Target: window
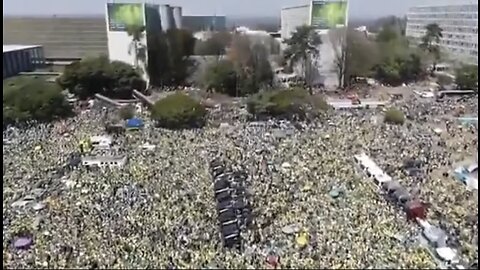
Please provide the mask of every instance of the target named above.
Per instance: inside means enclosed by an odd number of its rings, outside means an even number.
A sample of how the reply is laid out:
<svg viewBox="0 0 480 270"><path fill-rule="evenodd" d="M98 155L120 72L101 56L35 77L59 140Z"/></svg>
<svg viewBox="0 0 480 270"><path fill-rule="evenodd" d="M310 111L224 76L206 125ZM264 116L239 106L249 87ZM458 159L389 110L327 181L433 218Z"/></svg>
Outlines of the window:
<svg viewBox="0 0 480 270"><path fill-rule="evenodd" d="M10 55L13 65L14 69L13 70L14 73L16 73L20 72L20 68L21 68L19 63L18 60L18 53L17 51L13 51L13 53L12 51Z"/></svg>
<svg viewBox="0 0 480 270"><path fill-rule="evenodd" d="M6 58L3 58L3 69L4 69L3 73L4 79L8 74L7 66L8 62Z"/></svg>
<svg viewBox="0 0 480 270"><path fill-rule="evenodd" d="M19 72L20 72L24 71L25 67L23 62L22 59L22 55L23 51L17 51L19 52L15 53L16 59L18 62L17 62L19 66Z"/></svg>
<svg viewBox="0 0 480 270"><path fill-rule="evenodd" d="M37 49L33 49L30 51L31 55L32 63L36 65L37 64L38 64L37 60L38 58L37 53Z"/></svg>
<svg viewBox="0 0 480 270"><path fill-rule="evenodd" d="M21 62L22 67L23 67L22 69L26 71L31 71L28 69L30 69L28 61L27 51L22 51L19 55Z"/></svg>
<svg viewBox="0 0 480 270"><path fill-rule="evenodd" d="M4 59L6 58L6 64L8 72L8 76L12 75L14 73L13 69L13 65L11 57L11 53L7 53L5 58Z"/></svg>

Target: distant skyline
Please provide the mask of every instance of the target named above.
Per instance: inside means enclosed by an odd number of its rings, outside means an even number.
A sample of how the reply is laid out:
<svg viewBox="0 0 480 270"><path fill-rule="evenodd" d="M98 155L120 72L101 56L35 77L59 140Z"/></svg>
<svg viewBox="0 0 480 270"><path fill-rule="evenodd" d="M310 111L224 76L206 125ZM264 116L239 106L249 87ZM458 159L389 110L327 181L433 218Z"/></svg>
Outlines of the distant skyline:
<svg viewBox="0 0 480 270"><path fill-rule="evenodd" d="M141 2L160 4L167 4L181 6L185 15L224 15L234 17L279 17L281 8L298 5L307 4L309 0L171 0L167 1L161 0L148 0L144 1L136 0L129 1L124 0L120 1L108 1L122 3ZM21 0L3 0L3 15L34 15L38 16L69 15L100 15L104 13L104 5L107 1L101 0ZM369 18L374 19L380 17L391 15L401 16L405 15L410 6L421 4L424 0L350 0L349 9L349 16L352 18Z"/></svg>

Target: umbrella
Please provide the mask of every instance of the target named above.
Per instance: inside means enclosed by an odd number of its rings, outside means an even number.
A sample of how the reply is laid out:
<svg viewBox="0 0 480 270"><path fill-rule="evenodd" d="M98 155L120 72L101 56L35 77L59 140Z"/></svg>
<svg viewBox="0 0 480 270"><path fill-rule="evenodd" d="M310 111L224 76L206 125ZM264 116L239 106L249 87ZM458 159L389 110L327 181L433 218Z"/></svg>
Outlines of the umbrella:
<svg viewBox="0 0 480 270"><path fill-rule="evenodd" d="M18 249L28 249L33 243L33 239L30 237L19 237L14 240L14 247Z"/></svg>

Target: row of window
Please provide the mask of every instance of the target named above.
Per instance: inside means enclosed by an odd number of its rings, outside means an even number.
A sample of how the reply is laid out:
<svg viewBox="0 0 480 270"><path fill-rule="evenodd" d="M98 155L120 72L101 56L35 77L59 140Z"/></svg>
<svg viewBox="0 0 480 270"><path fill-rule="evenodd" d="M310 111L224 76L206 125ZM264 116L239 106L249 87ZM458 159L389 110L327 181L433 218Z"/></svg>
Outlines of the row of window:
<svg viewBox="0 0 480 270"><path fill-rule="evenodd" d="M27 52L23 51L16 51L12 52L8 52L3 54L3 74L4 78L7 77L17 74L24 71L31 70L33 66L30 62L30 60Z"/></svg>
<svg viewBox="0 0 480 270"><path fill-rule="evenodd" d="M478 49L478 44L476 43L465 42L465 41L454 40L442 39L440 43L442 44L458 46L464 48L471 48Z"/></svg>
<svg viewBox="0 0 480 270"><path fill-rule="evenodd" d="M445 39L445 38L440 41L440 46L445 47L455 47L471 51L478 51L478 43L474 42L468 42L464 40L457 40ZM420 42L421 38L424 35L419 33L416 35L413 33L409 33L408 37L409 36L415 40L415 41Z"/></svg>
<svg viewBox="0 0 480 270"><path fill-rule="evenodd" d="M419 14L411 13L407 15L408 20L409 19L414 19L431 18L452 19L478 19L478 13L436 13L428 14L430 13L424 14Z"/></svg>
<svg viewBox="0 0 480 270"><path fill-rule="evenodd" d="M478 27L478 20L457 20L453 19L449 20L444 20L440 19L440 20L429 19L425 18L426 19L416 19L408 20L407 23L419 24L423 24L436 23L440 25L463 26Z"/></svg>
<svg viewBox="0 0 480 270"><path fill-rule="evenodd" d="M467 33L478 34L478 27L463 27L445 26L441 26L442 30L445 32L450 32Z"/></svg>
<svg viewBox="0 0 480 270"><path fill-rule="evenodd" d="M442 40L440 43L440 47L441 47L448 50L449 51L454 53L461 54L478 55L478 45L476 44L471 45L473 46L466 46L460 42L457 42L449 40ZM411 37L413 42L417 43L421 42L421 35L419 36Z"/></svg>
<svg viewBox="0 0 480 270"><path fill-rule="evenodd" d="M412 7L409 11L416 12L470 12L477 11L478 13L478 4L476 5L460 5L440 6L432 6L416 7Z"/></svg>
<svg viewBox="0 0 480 270"><path fill-rule="evenodd" d="M462 40L473 44L474 42L475 44L478 43L474 41L477 41L478 36L472 35L457 34L453 34L448 32L443 34L443 38L447 39Z"/></svg>
<svg viewBox="0 0 480 270"><path fill-rule="evenodd" d="M478 56L478 51L474 50L469 50L461 48L451 47L446 47L446 49L452 53L457 54L467 55L474 56Z"/></svg>
<svg viewBox="0 0 480 270"><path fill-rule="evenodd" d="M440 26L442 29L442 33L444 33L444 37L448 33L463 34L461 35L465 37L470 36L467 34L473 35L477 35L478 33L478 28L464 27L456 27L444 26ZM426 24L420 24L422 25L416 24L408 24L407 27L408 30L413 30L415 31L420 30L425 30ZM476 40L476 36L475 37Z"/></svg>
<svg viewBox="0 0 480 270"><path fill-rule="evenodd" d="M440 41L441 46L442 45L451 46L456 46L469 49L478 49L478 43L474 42L470 42L463 40L459 40L445 39L445 38ZM412 35L410 32L409 36L415 36L415 37L420 39L423 35L423 34L418 33L418 35Z"/></svg>
<svg viewBox="0 0 480 270"><path fill-rule="evenodd" d="M43 49L37 48L33 49L27 51L29 51L32 63L36 66L37 65L42 65L45 63L45 59L43 51Z"/></svg>
<svg viewBox="0 0 480 270"><path fill-rule="evenodd" d="M453 31L447 28L442 28L443 32L442 30L443 36L444 38L455 39L471 40L473 41L477 40L478 36L478 29L461 29L464 30L470 30L469 32L465 31ZM406 32L419 32L423 33L427 30L425 30L425 25L408 25Z"/></svg>

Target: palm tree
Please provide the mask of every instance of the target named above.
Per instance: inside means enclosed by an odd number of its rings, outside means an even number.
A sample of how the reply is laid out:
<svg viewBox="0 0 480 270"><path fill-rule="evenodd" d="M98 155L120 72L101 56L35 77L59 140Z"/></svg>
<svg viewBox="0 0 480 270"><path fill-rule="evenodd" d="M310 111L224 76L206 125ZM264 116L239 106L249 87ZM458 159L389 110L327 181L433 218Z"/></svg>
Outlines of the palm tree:
<svg viewBox="0 0 480 270"><path fill-rule="evenodd" d="M144 36L145 26L141 25L130 25L126 27L127 33L132 39L131 43L129 47L129 52L130 54L134 53L134 64L135 68L139 68L139 60L143 60L141 61L145 62L145 50L144 46L141 42Z"/></svg>
<svg viewBox="0 0 480 270"><path fill-rule="evenodd" d="M309 77L307 80L307 72L311 74L311 70L312 59L316 59L319 55L319 51L318 47L322 42L320 37L313 27L305 25L296 28L296 31L292 35L290 39L285 40L285 44L288 46L285 52L285 58L289 60L290 65L293 65L299 63L301 64L302 72L307 84L311 83Z"/></svg>
<svg viewBox="0 0 480 270"><path fill-rule="evenodd" d="M432 68L432 75L435 70L437 64L440 59L440 50L439 46L440 40L443 36L442 33L443 29L439 27L439 25L435 23L431 23L433 24L429 24L425 27L426 31L425 35L422 38L419 47L430 55L431 55L433 59Z"/></svg>

